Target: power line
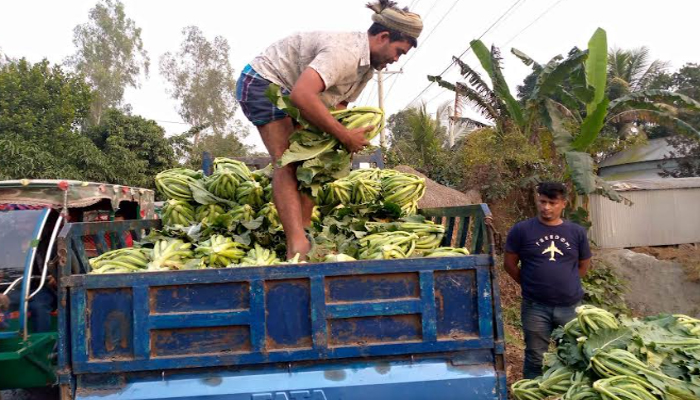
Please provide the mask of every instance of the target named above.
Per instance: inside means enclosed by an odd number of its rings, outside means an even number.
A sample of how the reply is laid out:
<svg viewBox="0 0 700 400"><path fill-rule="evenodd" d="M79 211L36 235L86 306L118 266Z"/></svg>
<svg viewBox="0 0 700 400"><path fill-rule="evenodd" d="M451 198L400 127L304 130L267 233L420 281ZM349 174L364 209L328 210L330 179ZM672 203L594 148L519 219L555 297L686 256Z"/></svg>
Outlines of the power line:
<svg viewBox="0 0 700 400"><path fill-rule="evenodd" d="M430 103L442 95L443 95L448 92L442 91L439 92L439 93L430 99L425 103L426 105Z"/></svg>
<svg viewBox="0 0 700 400"><path fill-rule="evenodd" d="M435 0L430 8L426 13L425 15L421 16L421 19L426 22L428 17L434 9L436 5L441 1L439 0Z"/></svg>
<svg viewBox="0 0 700 400"><path fill-rule="evenodd" d="M525 3L524 1L509 9L510 10L506 12L506 14L503 19L496 23L495 23L491 29L496 29L505 21L522 7Z"/></svg>
<svg viewBox="0 0 700 400"><path fill-rule="evenodd" d="M454 7L455 7L459 0L456 0L448 10L428 34L425 39L421 39L423 44L430 38L437 28L450 13ZM421 48L416 48L415 50L404 63L401 67L402 70L413 58L423 46L419 47ZM396 81L396 79L389 88L385 97L389 98L388 97L391 92ZM438 2L436 1L435 5Z"/></svg>
<svg viewBox="0 0 700 400"><path fill-rule="evenodd" d="M508 9L481 34L477 39L478 41L482 38L512 10L517 5L526 0L516 0ZM402 110L405 110L408 106L414 102L430 88L433 84L435 83L431 81L416 97L405 106ZM440 77L446 72L454 65L455 61L453 60L438 76ZM471 43L465 51L460 54L457 58L460 59L471 49Z"/></svg>
<svg viewBox="0 0 700 400"><path fill-rule="evenodd" d="M509 44L521 34L532 26L559 4L565 0L557 0L556 2L551 5L534 20L529 24L522 29L512 37L506 42L503 44L503 48Z"/></svg>

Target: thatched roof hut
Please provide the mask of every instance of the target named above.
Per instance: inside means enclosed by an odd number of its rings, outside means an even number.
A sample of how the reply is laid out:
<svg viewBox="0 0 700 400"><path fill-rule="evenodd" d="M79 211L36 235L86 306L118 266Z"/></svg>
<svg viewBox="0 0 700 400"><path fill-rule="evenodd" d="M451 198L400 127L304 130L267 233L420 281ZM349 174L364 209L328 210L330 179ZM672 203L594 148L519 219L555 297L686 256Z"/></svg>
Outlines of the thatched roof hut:
<svg viewBox="0 0 700 400"><path fill-rule="evenodd" d="M475 190L470 190L466 193L447 187L436 182L409 166L401 165L394 168L399 171L417 175L426 179L426 191L424 196L419 202L419 208L427 208L450 207L461 206L473 204L477 204L482 202L479 192Z"/></svg>

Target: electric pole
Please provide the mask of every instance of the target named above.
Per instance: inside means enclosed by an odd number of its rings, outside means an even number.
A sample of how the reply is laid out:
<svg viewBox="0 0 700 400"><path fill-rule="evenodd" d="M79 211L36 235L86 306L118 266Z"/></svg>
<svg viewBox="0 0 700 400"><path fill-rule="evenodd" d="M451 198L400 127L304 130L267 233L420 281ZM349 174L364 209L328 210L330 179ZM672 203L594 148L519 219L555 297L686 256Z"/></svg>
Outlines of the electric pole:
<svg viewBox="0 0 700 400"><path fill-rule="evenodd" d="M377 74L378 90L378 105L380 109L384 110L384 99L383 82L383 78L384 74L395 74L402 73L402 70L396 71L382 71L380 70L375 72ZM385 128L380 131L380 145L382 149L386 149L387 145L386 141Z"/></svg>
<svg viewBox="0 0 700 400"><path fill-rule="evenodd" d="M455 91L455 96L453 116L450 119L450 126L448 132L448 138L449 146L451 149L454 145L455 139L455 132L458 119L461 118L461 102L459 98L459 94L458 91Z"/></svg>

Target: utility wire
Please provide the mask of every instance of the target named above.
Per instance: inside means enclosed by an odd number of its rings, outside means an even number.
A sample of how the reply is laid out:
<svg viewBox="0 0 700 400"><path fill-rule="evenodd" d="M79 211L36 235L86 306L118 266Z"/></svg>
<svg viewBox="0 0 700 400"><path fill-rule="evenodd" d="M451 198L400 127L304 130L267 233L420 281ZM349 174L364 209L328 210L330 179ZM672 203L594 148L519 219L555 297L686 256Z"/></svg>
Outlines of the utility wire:
<svg viewBox="0 0 700 400"><path fill-rule="evenodd" d="M509 40L503 44L503 48L509 44L525 31L535 24L536 23L559 4L565 0L557 0L556 2L551 5L543 12L529 24L522 29L512 37Z"/></svg>
<svg viewBox="0 0 700 400"><path fill-rule="evenodd" d="M427 21L428 17L434 9L436 5L441 1L439 0L434 0L433 4L432 5L427 12L423 15L421 15L421 19L424 21Z"/></svg>
<svg viewBox="0 0 700 400"><path fill-rule="evenodd" d="M482 38L497 24L513 9L520 3L526 0L517 0L482 33L477 39L478 41ZM435 83L431 81L421 92L402 109L403 111L407 108L424 94L424 93ZM454 65L455 61L454 60L437 76L441 77ZM462 52L457 58L460 59L471 49L471 43L464 52Z"/></svg>
<svg viewBox="0 0 700 400"><path fill-rule="evenodd" d="M456 0L448 10L442 17L429 33L425 39L421 39L422 44L423 44L420 48L416 48L415 50L404 63L401 67L402 70L413 58L417 54L420 49L424 47L424 43L430 38L437 28L444 20L450 13L457 4L459 0ZM389 88L385 97L386 99L391 92L396 82L396 79Z"/></svg>

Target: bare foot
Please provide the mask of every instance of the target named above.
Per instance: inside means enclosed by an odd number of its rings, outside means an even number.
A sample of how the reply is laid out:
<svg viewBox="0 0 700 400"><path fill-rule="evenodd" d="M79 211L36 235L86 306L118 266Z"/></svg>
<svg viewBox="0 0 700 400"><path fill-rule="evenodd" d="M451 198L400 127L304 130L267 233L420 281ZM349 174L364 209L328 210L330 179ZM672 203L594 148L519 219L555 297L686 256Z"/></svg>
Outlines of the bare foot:
<svg viewBox="0 0 700 400"><path fill-rule="evenodd" d="M308 239L304 238L303 242L296 244L288 244L287 255L287 259L289 260L295 257L298 252L299 256L299 261L307 261L307 256L311 249L311 244Z"/></svg>

